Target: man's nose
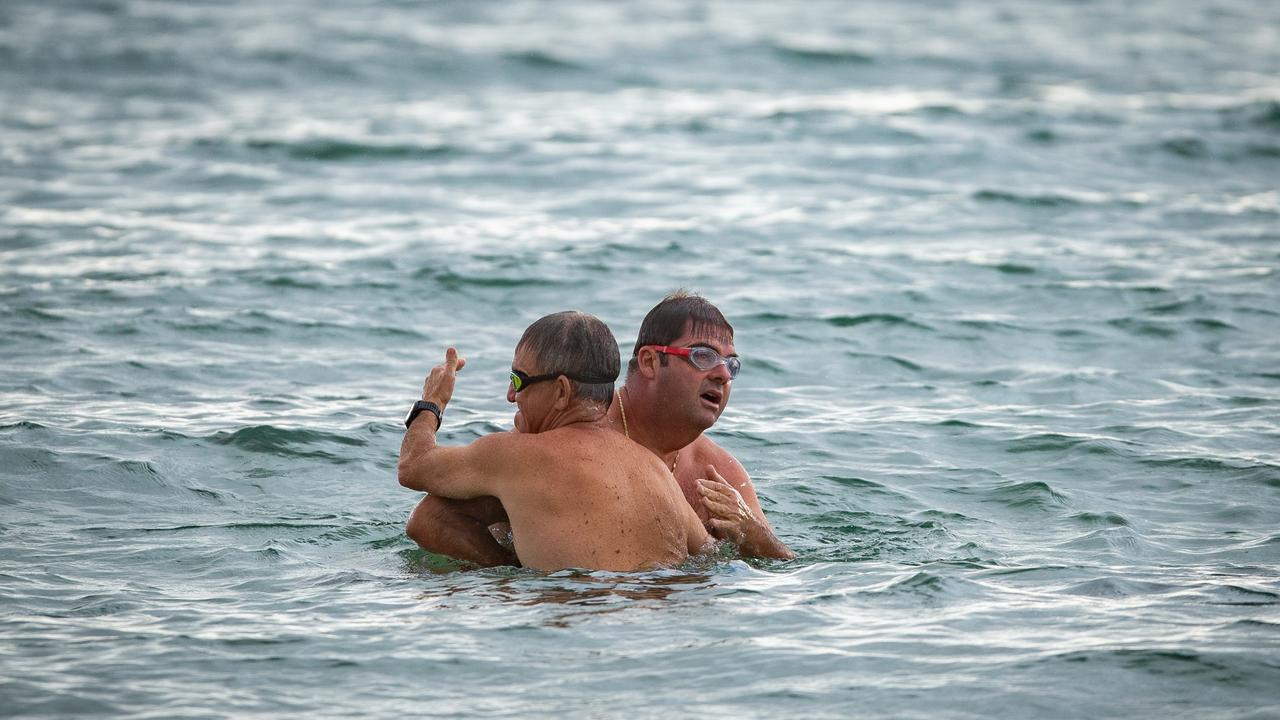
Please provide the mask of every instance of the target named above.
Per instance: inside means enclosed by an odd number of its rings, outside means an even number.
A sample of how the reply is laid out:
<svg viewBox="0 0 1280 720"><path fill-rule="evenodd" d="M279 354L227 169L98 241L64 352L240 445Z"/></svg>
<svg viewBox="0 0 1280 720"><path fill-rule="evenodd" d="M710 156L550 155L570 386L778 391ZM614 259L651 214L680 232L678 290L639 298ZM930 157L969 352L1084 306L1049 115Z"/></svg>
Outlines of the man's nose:
<svg viewBox="0 0 1280 720"><path fill-rule="evenodd" d="M512 384L509 383L507 389L506 398L509 403L516 403L516 392Z"/></svg>
<svg viewBox="0 0 1280 720"><path fill-rule="evenodd" d="M726 364L721 362L709 372L708 378L722 385L728 384L733 379Z"/></svg>

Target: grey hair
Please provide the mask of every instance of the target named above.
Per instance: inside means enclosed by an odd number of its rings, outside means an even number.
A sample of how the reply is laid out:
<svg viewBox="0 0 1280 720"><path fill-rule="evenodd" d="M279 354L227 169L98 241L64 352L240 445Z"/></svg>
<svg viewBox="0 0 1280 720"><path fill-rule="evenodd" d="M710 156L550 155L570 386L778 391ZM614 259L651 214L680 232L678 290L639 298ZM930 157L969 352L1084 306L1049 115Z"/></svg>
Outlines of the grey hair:
<svg viewBox="0 0 1280 720"><path fill-rule="evenodd" d="M589 402L602 404L607 408L612 401L615 383L621 368L619 348L613 334L604 322L592 315L578 311L563 311L542 317L527 328L517 345L517 349L526 348L532 353L539 365L537 373L555 372L563 374L571 380L574 388L574 397Z"/></svg>

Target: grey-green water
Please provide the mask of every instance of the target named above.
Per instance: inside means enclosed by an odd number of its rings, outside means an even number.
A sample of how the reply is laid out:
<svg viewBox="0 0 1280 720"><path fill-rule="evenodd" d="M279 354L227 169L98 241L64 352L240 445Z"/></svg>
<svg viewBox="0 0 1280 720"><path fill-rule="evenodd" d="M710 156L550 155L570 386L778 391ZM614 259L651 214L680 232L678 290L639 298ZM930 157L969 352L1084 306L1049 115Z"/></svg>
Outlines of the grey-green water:
<svg viewBox="0 0 1280 720"><path fill-rule="evenodd" d="M1280 717L1280 57L1280 5L1255 2L650 2L8 2L0 7L0 715L58 717L432 716L1021 718L1025 717ZM720 561L647 575L470 571L416 549L401 531L415 498L394 480L402 415L447 343L469 357L446 426L447 443L510 427L505 371L522 328L541 314L575 306L604 317L627 348L645 311L679 285L707 294L734 322L745 367L714 436L748 467L777 532L799 555L794 562Z"/></svg>

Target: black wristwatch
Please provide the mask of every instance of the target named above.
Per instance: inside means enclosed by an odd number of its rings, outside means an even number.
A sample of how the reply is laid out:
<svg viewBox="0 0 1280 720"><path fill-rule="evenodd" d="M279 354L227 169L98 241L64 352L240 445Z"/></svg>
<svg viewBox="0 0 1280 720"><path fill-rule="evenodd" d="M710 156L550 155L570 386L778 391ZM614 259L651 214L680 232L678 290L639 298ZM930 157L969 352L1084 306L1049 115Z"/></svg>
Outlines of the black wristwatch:
<svg viewBox="0 0 1280 720"><path fill-rule="evenodd" d="M428 411L434 415L437 421L437 432L442 424L442 410L433 402L419 400L413 405L405 419L405 425L408 429L416 418L424 411Z"/></svg>

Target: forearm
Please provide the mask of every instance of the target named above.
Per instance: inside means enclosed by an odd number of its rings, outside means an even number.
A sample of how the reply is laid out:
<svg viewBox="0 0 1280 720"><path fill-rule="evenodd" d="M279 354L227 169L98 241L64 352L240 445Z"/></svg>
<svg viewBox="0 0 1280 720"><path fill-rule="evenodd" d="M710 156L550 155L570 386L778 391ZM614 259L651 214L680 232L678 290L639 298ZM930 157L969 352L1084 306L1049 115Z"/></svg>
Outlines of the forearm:
<svg viewBox="0 0 1280 720"><path fill-rule="evenodd" d="M398 466L398 478L401 485L407 488L423 492L432 492L434 489L432 485L434 456L439 448L436 442L436 420L428 413L423 416L419 416L407 430L402 440Z"/></svg>
<svg viewBox="0 0 1280 720"><path fill-rule="evenodd" d="M794 559L795 555L782 541L778 539L767 522L757 518L744 529L741 541L738 545L739 554L745 557L780 559Z"/></svg>
<svg viewBox="0 0 1280 720"><path fill-rule="evenodd" d="M406 534L424 549L440 554L486 567L521 564L515 554L496 541L489 528L490 524L507 518L496 498L486 497L468 501L459 501L428 494L415 508L406 525Z"/></svg>

